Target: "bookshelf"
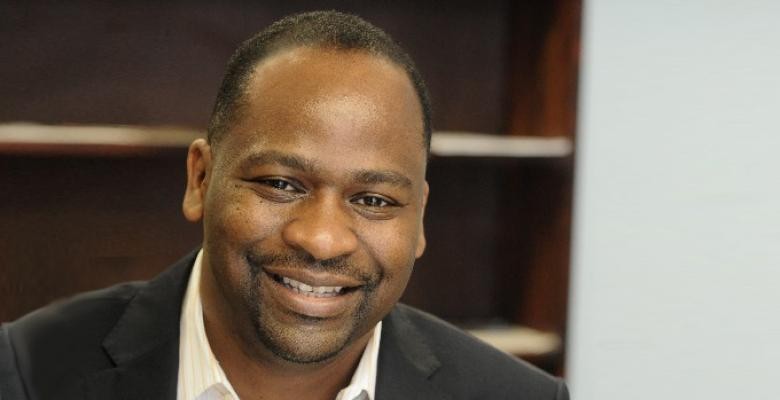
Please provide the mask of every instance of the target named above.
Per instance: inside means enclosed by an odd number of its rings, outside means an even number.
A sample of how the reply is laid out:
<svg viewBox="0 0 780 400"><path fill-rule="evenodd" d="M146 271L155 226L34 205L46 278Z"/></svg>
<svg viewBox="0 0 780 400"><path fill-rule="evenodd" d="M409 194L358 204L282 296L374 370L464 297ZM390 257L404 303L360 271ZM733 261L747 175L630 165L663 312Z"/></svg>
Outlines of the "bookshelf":
<svg viewBox="0 0 780 400"><path fill-rule="evenodd" d="M0 63L0 76L6 76L0 106L0 224L0 320L9 320L60 297L122 281L149 278L201 242L199 227L185 223L179 211L184 182L185 146L204 131L226 60L239 41L280 16L305 9L334 8L361 15L392 33L411 53L426 79L432 95L435 129L428 175L432 190L425 222L429 245L418 265L403 300L465 327L508 352L519 355L554 373L563 374L568 294L569 238L575 142L579 31L581 0L452 2L444 9L433 2L344 2L307 0L293 4L282 1L199 4L162 3L154 6L154 19L119 1L101 6L79 0L60 6L70 17L64 20L43 7L19 5L10 11L25 18L9 18L7 33L8 52L16 55L14 63Z"/></svg>

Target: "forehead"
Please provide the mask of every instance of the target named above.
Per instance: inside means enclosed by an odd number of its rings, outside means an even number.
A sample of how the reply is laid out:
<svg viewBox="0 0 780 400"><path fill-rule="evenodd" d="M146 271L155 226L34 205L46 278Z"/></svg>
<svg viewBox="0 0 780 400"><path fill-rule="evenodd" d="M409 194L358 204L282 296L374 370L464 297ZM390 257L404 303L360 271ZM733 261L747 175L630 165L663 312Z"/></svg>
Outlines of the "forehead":
<svg viewBox="0 0 780 400"><path fill-rule="evenodd" d="M412 109L405 111L420 112L413 86L403 69L388 59L362 50L346 50L303 46L280 50L261 61L254 67L245 89L244 99L256 106L262 104L266 98L273 101L297 100L338 95L361 94L367 97L373 94L381 94L385 97L398 97L411 101ZM304 98L291 98L291 93L306 94Z"/></svg>
<svg viewBox="0 0 780 400"><path fill-rule="evenodd" d="M404 159L425 157L421 108L413 87L405 71L390 61L363 51L350 51L305 47L299 47L282 51L265 59L256 66L245 87L241 109L236 120L225 139L234 143L233 150L256 150L271 146L283 146L302 151L313 150L327 146L336 147L343 153L362 153L366 155L395 152Z"/></svg>

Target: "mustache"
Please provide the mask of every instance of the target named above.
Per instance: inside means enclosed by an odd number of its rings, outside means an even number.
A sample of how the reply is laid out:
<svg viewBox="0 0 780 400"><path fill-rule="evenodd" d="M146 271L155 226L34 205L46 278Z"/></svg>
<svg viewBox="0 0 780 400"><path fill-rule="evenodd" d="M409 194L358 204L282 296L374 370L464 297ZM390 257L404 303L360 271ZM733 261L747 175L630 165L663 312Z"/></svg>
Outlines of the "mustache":
<svg viewBox="0 0 780 400"><path fill-rule="evenodd" d="M368 286L375 286L382 278L382 272L375 273L365 272L372 269L362 268L349 260L349 256L340 256L324 260L318 260L306 252L299 252L293 251L282 253L249 251L246 256L247 261L252 275L256 277L265 266L284 265L288 267L295 268L325 271L341 275L352 277L363 282Z"/></svg>

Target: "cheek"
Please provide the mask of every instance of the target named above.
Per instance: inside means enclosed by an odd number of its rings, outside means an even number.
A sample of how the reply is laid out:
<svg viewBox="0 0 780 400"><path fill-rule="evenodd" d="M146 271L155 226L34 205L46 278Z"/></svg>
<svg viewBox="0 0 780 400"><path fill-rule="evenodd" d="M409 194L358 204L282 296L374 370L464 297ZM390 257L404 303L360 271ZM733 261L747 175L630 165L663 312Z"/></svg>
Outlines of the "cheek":
<svg viewBox="0 0 780 400"><path fill-rule="evenodd" d="M412 224L389 224L380 228L376 227L367 231L370 233L366 240L367 247L382 268L387 284L383 290L387 292L387 295L400 297L410 276L415 259L418 229Z"/></svg>
<svg viewBox="0 0 780 400"><path fill-rule="evenodd" d="M232 187L227 190L216 191L208 198L204 220L206 235L213 236L210 242L241 247L247 246L271 235L279 222L280 215L265 207L262 200L247 189L239 187Z"/></svg>
<svg viewBox="0 0 780 400"><path fill-rule="evenodd" d="M260 242L265 243L275 230L275 218L280 218L265 210L263 203L252 191L245 188L231 186L229 187L213 187L207 199L204 217L204 243L215 275L214 278L223 295L228 301L227 307L234 318L245 318L247 306L256 302L251 291L255 288L254 277L245 260L247 252L258 247Z"/></svg>

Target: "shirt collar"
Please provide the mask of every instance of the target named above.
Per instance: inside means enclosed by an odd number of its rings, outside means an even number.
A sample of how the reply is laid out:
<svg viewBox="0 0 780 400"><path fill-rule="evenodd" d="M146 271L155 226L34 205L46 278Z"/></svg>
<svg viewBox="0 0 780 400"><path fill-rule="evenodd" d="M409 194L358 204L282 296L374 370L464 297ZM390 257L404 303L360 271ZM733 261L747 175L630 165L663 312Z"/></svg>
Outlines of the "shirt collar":
<svg viewBox="0 0 780 400"><path fill-rule="evenodd" d="M203 250L197 254L189 280L183 303L183 308L180 321L179 371L177 391L177 400L210 400L215 399L235 400L239 399L209 345L205 330L199 284L200 280Z"/></svg>
<svg viewBox="0 0 780 400"><path fill-rule="evenodd" d="M240 400L212 351L205 333L199 284L200 280L203 251L197 253L184 298L180 322L179 366L177 393L177 400ZM374 398L382 322L380 321L375 327L349 385L339 392L335 400L352 400L364 390L368 393L370 400Z"/></svg>
<svg viewBox="0 0 780 400"><path fill-rule="evenodd" d="M367 344L357 368L349 385L340 391L336 397L336 400L351 400L355 398L364 390L368 393L368 399L373 400L374 398L378 361L379 346L381 338L382 322L380 321L375 327L372 335Z"/></svg>

